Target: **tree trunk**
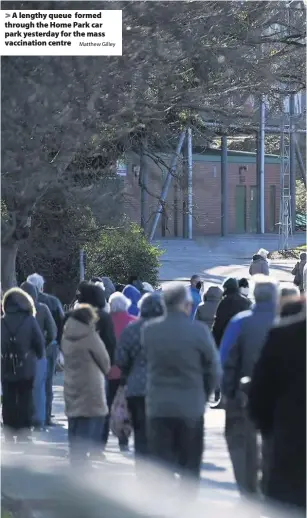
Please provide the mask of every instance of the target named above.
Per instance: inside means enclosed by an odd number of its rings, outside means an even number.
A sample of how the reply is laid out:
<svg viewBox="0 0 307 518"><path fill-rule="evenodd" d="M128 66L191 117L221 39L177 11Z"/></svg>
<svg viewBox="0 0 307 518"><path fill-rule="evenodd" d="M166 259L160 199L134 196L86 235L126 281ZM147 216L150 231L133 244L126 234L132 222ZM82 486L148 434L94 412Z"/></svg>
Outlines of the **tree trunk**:
<svg viewBox="0 0 307 518"><path fill-rule="evenodd" d="M16 260L18 247L17 243L13 243L8 245L1 245L1 285L3 292L4 292L13 287L17 285L16 276Z"/></svg>

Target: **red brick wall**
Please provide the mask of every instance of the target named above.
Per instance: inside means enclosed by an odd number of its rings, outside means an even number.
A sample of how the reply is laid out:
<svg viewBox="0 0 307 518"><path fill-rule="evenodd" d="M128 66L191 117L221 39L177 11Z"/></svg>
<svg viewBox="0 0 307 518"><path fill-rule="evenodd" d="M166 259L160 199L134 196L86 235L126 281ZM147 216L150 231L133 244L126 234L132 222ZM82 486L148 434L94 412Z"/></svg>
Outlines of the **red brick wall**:
<svg viewBox="0 0 307 518"><path fill-rule="evenodd" d="M194 237L220 234L221 228L221 168L219 162L197 161L197 156L193 163L193 233ZM229 205L228 220L228 233L235 233L236 209L235 205L236 185L246 185L246 213L247 217L246 228L249 229L250 202L250 187L256 186L256 163L244 163L241 158L240 163L228 163L228 201ZM137 156L133 156L129 162L128 174L125 180L125 211L132 220L140 224L140 189L137 178L132 170L132 165L139 165L139 160ZM265 164L265 231L270 232L270 212L269 208L270 198L270 185L276 185L276 223L279 218L280 170L279 164ZM155 195L160 196L164 178L161 168L152 161L149 162L149 181L148 188L152 196L148 194L148 226L151 227L153 217L156 212L158 201ZM174 186L175 180L173 179L167 199L166 208L166 237L174 237ZM185 194L182 188L182 179L179 178L177 219L178 237L183 237L183 202L185 198ZM248 170L243 173L245 181L240 183L239 167L247 166ZM156 237L162 237L162 217L159 222ZM179 177L182 170L182 164L179 164Z"/></svg>

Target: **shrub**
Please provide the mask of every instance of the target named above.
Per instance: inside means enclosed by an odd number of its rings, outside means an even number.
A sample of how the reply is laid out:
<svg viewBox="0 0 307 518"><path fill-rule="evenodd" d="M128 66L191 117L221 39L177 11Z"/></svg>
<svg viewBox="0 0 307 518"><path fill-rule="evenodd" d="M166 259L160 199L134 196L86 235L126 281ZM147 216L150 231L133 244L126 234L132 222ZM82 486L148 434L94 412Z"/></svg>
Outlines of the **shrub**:
<svg viewBox="0 0 307 518"><path fill-rule="evenodd" d="M159 274L159 259L163 252L160 248L149 243L141 228L135 224L131 224L124 229L114 229L104 230L101 234L100 238L97 242L86 245L87 258L86 273L87 278L94 276L108 276L114 281L121 283L126 283L130 275L137 275L142 281L146 281L150 283L154 286L158 286Z"/></svg>
<svg viewBox="0 0 307 518"><path fill-rule="evenodd" d="M306 213L306 189L304 184L302 180L296 180L296 210L298 214L302 214L305 215Z"/></svg>

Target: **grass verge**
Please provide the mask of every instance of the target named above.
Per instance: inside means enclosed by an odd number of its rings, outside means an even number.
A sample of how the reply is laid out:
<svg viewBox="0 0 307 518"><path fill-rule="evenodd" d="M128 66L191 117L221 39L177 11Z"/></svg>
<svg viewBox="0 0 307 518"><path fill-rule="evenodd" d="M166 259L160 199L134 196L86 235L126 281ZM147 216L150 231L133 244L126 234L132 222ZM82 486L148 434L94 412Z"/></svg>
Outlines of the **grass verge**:
<svg viewBox="0 0 307 518"><path fill-rule="evenodd" d="M300 253L305 252L307 251L307 247L306 244L305 244L298 247L284 251L275 251L271 253L270 254L270 259L299 259Z"/></svg>

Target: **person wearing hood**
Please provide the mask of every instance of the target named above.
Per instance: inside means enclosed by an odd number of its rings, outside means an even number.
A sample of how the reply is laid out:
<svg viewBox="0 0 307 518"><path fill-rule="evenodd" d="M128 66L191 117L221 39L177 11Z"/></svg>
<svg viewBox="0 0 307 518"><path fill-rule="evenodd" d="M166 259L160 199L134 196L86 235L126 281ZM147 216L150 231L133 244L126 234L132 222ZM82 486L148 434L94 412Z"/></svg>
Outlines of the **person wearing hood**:
<svg viewBox="0 0 307 518"><path fill-rule="evenodd" d="M139 311L138 304L141 298L141 293L136 287L131 284L129 284L124 288L123 293L131 302L131 304L128 310L129 314L134 316L137 317L139 316Z"/></svg>
<svg viewBox="0 0 307 518"><path fill-rule="evenodd" d="M304 292L304 269L306 265L306 259L307 255L305 251L300 254L300 261L296 263L295 267L294 268L291 273L294 275L294 284L299 288L300 292Z"/></svg>
<svg viewBox="0 0 307 518"><path fill-rule="evenodd" d="M191 319L194 319L198 307L201 302L201 297L200 292L202 285L199 275L196 274L191 277L190 282L190 289L193 301L193 304L191 314Z"/></svg>
<svg viewBox="0 0 307 518"><path fill-rule="evenodd" d="M211 286L204 295L202 303L198 307L195 315L195 319L203 322L207 324L210 330L211 329L214 321L214 319L218 305L222 297L223 293L220 287L216 286Z"/></svg>
<svg viewBox="0 0 307 518"><path fill-rule="evenodd" d="M21 285L21 289L29 295L33 299L36 311L36 318L40 328L45 338L46 346L46 356L37 361L36 372L33 388L33 405L34 409L33 416L33 425L36 430L40 430L46 425L46 411L50 403L46 397L46 393L50 398L50 393L47 389L53 381L53 373L48 372L52 379L47 381L47 358L50 354L49 351L52 344L56 339L57 335L57 329L56 324L47 305L42 303L38 302L38 292L35 286L29 282L25 282Z"/></svg>
<svg viewBox="0 0 307 518"><path fill-rule="evenodd" d="M260 248L258 252L253 256L251 264L249 269L249 273L252 277L253 276L257 274L261 274L269 276L269 269L268 256L269 252L266 250L262 248Z"/></svg>
<svg viewBox="0 0 307 518"><path fill-rule="evenodd" d="M5 440L9 441L13 440L13 436L17 436L17 439L26 439L30 434L32 422L33 389L37 360L43 358L45 351L45 340L35 316L36 312L33 300L28 294L18 288L13 288L4 294L3 303L4 315L1 319L1 371L2 393L2 412Z"/></svg>
<svg viewBox="0 0 307 518"><path fill-rule="evenodd" d="M91 283L86 282L82 282L79 286L77 293L77 298L78 304L88 304L95 308L97 311L98 316L97 329L101 339L105 345L112 365L116 344L116 340L113 323L110 314L105 311L106 305L106 299L104 291L101 287Z"/></svg>
<svg viewBox="0 0 307 518"><path fill-rule="evenodd" d="M212 328L212 332L217 345L219 347L224 333L227 326L232 317L241 312L249 309L252 302L240 293L237 279L233 278L228 278L223 285L224 293L222 299L219 304L217 309L216 314Z"/></svg>
<svg viewBox="0 0 307 518"><path fill-rule="evenodd" d="M222 393L226 398L226 409L225 436L237 484L240 492L246 495L255 495L259 492L258 481L259 456L256 429L250 420L244 403L245 398L240 385L240 380L245 377L252 378L253 372L277 313L280 293L278 284L273 280L269 280L266 276L260 275L255 277L254 297L255 303L251 310L245 311L232 318L226 329L221 343L220 352L223 369L222 388Z"/></svg>
<svg viewBox="0 0 307 518"><path fill-rule="evenodd" d="M81 305L70 313L65 325L62 342L62 350L64 357L64 392L65 410L68 420L68 437L71 463L77 466L86 462L88 453L94 453L100 442L104 418L108 412L105 388L105 377L110 369L110 359L105 346L96 330L96 325L99 317L93 308L87 304L79 304Z"/></svg>

